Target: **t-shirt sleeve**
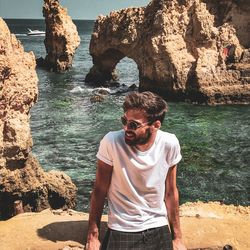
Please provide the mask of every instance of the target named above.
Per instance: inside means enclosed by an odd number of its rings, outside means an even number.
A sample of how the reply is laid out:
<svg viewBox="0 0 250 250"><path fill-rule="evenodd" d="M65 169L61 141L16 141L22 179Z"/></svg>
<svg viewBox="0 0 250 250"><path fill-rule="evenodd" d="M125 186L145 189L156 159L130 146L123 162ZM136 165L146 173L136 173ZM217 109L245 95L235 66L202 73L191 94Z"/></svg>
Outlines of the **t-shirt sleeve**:
<svg viewBox="0 0 250 250"><path fill-rule="evenodd" d="M175 135L174 134L170 145L168 145L168 149L167 160L168 165L171 167L179 163L182 158L180 146L179 141Z"/></svg>
<svg viewBox="0 0 250 250"><path fill-rule="evenodd" d="M113 166L112 152L111 147L111 139L109 134L108 134L104 136L100 143L98 151L96 155L97 158L107 164Z"/></svg>

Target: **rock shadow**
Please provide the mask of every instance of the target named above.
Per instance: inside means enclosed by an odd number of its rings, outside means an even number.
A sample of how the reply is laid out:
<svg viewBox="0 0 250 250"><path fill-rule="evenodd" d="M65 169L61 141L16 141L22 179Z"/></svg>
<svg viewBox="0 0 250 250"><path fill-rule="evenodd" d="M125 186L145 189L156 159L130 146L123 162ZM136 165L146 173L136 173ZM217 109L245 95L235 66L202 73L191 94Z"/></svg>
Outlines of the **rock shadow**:
<svg viewBox="0 0 250 250"><path fill-rule="evenodd" d="M48 240L55 242L60 241L72 241L85 245L86 243L87 234L88 226L88 220L83 220L79 221L71 221L55 222L47 225L37 230L37 235L42 238ZM101 222L100 239L101 241L104 236L105 232L107 228L107 223L105 222Z"/></svg>

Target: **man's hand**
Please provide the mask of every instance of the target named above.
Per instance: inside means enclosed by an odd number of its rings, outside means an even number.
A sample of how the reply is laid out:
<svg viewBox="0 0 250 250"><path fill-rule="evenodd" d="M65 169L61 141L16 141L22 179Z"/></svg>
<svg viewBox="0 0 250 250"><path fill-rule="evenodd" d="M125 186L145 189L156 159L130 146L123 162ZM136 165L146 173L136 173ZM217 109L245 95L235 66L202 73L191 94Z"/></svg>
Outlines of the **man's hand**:
<svg viewBox="0 0 250 250"><path fill-rule="evenodd" d="M95 238L93 238L88 242L87 242L86 246L86 250L99 250L101 245L99 240Z"/></svg>
<svg viewBox="0 0 250 250"><path fill-rule="evenodd" d="M173 242L173 250L187 250L187 249L183 243L181 239L175 238L177 239L175 239L171 242Z"/></svg>

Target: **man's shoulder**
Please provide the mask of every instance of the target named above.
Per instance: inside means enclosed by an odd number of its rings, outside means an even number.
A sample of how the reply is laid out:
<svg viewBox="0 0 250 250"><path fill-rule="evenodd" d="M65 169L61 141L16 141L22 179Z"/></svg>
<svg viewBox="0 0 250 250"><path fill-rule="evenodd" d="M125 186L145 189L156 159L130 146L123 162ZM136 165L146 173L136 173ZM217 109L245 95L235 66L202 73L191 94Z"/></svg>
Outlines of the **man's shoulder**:
<svg viewBox="0 0 250 250"><path fill-rule="evenodd" d="M123 130L119 130L117 131L111 131L106 134L103 139L106 140L110 142L115 142L119 140L124 137L124 132Z"/></svg>
<svg viewBox="0 0 250 250"><path fill-rule="evenodd" d="M159 137L158 137L161 142L166 144L167 145L172 145L179 144L179 140L177 138L175 134L160 130L157 132L159 133Z"/></svg>

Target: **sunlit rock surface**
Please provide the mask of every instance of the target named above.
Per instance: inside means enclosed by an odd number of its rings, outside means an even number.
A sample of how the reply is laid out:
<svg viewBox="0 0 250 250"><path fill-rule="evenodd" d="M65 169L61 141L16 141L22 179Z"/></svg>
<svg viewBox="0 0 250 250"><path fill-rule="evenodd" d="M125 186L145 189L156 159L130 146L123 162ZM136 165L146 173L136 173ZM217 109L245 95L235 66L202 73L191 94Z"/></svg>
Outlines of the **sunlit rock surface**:
<svg viewBox="0 0 250 250"><path fill-rule="evenodd" d="M46 26L46 36L44 41L47 53L47 55L45 59L45 63L47 67L51 68L55 71L60 72L64 71L68 69L72 66L73 57L77 48L80 43L80 38L77 31L76 27L71 18L68 14L66 9L59 4L59 0L44 0L43 13L45 18Z"/></svg>
<svg viewBox="0 0 250 250"><path fill-rule="evenodd" d="M35 68L36 64L33 52L26 53L21 44L9 30L3 19L0 19L0 118L1 116L0 125L1 130L0 137L0 148L1 152L0 163L1 168L4 167L10 167L18 162L19 164L27 159L32 146L32 141L29 122L30 117L29 112L31 107L33 106L37 99L38 91L38 80Z"/></svg>
<svg viewBox="0 0 250 250"><path fill-rule="evenodd" d="M6 221L0 221L0 230L1 250L16 250L30 248L30 249L59 250L57 249L72 250L85 249L88 226L88 214L81 213L71 210L67 211L57 210L55 211L45 210L40 213L25 213L14 217ZM213 202L206 203L198 202L196 203L189 203L185 204L180 207L180 219L184 242L188 250L222 250L225 245L230 245L233 250L250 250L249 236L250 216L250 207L246 207L229 205L221 205L218 203ZM103 215L102 219L100 237L102 240L106 227L107 216Z"/></svg>
<svg viewBox="0 0 250 250"><path fill-rule="evenodd" d="M205 0L201 1L195 0L153 0L148 6L139 8L129 8L112 12L107 16L99 16L96 21L90 44L90 53L93 59L93 66L85 80L96 85L103 85L108 81L117 81L115 70L117 64L123 57L129 57L136 62L139 72L140 90L150 90L158 93L170 100L188 100L205 103L250 103L250 63L242 61L242 55L249 47L250 36L248 31L250 19L249 12L250 8L245 1L222 1L217 5L213 1ZM240 65L244 63L244 67L237 67ZM238 19L233 15L238 15Z"/></svg>
<svg viewBox="0 0 250 250"><path fill-rule="evenodd" d="M76 187L64 173L53 171L47 173L43 171L38 162L31 154L32 142L30 127L30 109L37 100L38 90L38 80L35 68L36 66L34 54L25 52L21 44L9 30L5 22L0 17L0 218L4 218L11 217L14 212L14 203L17 199L22 201L24 211L40 211L48 207L57 208L61 207L70 208L74 207L76 195Z"/></svg>
<svg viewBox="0 0 250 250"><path fill-rule="evenodd" d="M207 3L207 7L209 11L210 12L214 15L215 19L215 21L214 25L217 27L223 25L224 23L228 23L232 25L236 30L236 34L240 42L240 44L246 48L250 48L250 36L249 32L250 28L250 18L249 14L250 8L249 1L247 0L236 0L238 1L226 0L215 1L213 0L204 0L205 3Z"/></svg>

